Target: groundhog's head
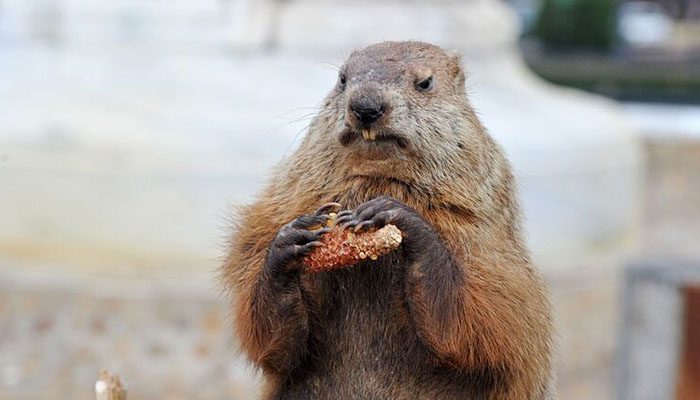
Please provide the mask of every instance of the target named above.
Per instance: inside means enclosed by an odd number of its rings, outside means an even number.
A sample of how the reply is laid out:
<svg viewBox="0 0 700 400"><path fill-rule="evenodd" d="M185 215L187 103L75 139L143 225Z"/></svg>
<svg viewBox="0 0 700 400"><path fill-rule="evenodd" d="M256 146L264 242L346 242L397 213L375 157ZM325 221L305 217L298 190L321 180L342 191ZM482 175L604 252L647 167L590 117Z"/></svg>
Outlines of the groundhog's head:
<svg viewBox="0 0 700 400"><path fill-rule="evenodd" d="M459 55L430 44L418 42L383 42L352 53L339 71L337 83L326 99L313 130L319 133L319 139L332 146L332 150L342 157L351 175L389 176L400 179L413 180L418 165L446 166L460 154L469 140L464 133L470 131L475 121L466 99L463 73Z"/></svg>

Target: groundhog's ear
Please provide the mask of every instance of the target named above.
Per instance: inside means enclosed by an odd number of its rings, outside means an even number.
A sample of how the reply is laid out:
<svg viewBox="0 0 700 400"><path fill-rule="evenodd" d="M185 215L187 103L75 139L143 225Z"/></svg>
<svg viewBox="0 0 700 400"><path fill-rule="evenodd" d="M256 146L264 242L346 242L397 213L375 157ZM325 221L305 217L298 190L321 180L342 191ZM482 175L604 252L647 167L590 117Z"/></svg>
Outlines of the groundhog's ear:
<svg viewBox="0 0 700 400"><path fill-rule="evenodd" d="M461 89L464 87L465 79L462 63L462 54L455 50L449 50L448 53L449 60L448 69L450 73L454 80L456 88Z"/></svg>

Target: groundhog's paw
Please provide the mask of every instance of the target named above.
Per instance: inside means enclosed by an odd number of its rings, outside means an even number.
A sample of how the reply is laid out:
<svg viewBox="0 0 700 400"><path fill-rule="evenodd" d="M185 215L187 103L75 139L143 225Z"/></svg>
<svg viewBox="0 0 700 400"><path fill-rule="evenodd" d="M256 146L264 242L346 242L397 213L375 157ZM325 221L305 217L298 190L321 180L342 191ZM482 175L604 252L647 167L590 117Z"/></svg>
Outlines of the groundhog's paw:
<svg viewBox="0 0 700 400"><path fill-rule="evenodd" d="M381 196L360 205L354 212L344 213L336 219L336 224L340 224L342 229L352 228L355 232L359 232L374 229L379 229L390 223L394 224L403 231L409 227L411 221L420 218L416 212L406 204L394 199L389 196Z"/></svg>
<svg viewBox="0 0 700 400"><path fill-rule="evenodd" d="M302 215L280 228L270 247L266 260L267 264L274 268L278 268L290 270L295 269L299 266L299 260L313 249L322 245L321 239L323 235L334 230L329 227L324 227L327 220L331 218L326 212L341 207L336 203L329 203L322 206L313 214Z"/></svg>

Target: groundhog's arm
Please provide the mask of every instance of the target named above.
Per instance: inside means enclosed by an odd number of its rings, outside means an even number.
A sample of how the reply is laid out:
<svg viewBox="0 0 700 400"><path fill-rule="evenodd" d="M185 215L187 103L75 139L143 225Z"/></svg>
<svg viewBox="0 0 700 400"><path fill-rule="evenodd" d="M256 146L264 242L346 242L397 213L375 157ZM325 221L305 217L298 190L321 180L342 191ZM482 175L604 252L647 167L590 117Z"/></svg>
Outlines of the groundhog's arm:
<svg viewBox="0 0 700 400"><path fill-rule="evenodd" d="M243 349L254 362L268 372L283 374L293 369L306 355L309 330L309 316L300 281L300 259L319 243L320 235L328 230L312 232L306 228L321 224L328 217L320 213L298 217L280 228L273 224L278 215L273 208L264 204L255 204L242 213L240 223L234 237L234 244L226 268L229 273L235 296L235 326Z"/></svg>
<svg viewBox="0 0 700 400"><path fill-rule="evenodd" d="M517 379L525 385L535 385L544 378L533 374L540 374L543 369L538 363L545 362L548 355L549 319L540 281L535 277L525 260L510 255L518 252L500 251L486 248L487 239L480 243L472 243L473 250L460 255L447 243L457 242L464 239L443 237L420 215L410 207L385 195L361 205L346 224L378 227L389 222L398 226L405 236L400 249L407 262L406 298L414 324L421 339L436 355L437 362L474 374L480 374L493 385L511 381L508 374L530 374L530 379ZM510 387L502 398L525 398L523 393L533 393L534 387ZM469 243L456 244L467 247ZM495 257L487 256L494 251Z"/></svg>
<svg viewBox="0 0 700 400"><path fill-rule="evenodd" d="M407 271L407 296L414 321L422 338L444 362L469 370L487 367L504 371L528 370L524 360L535 364L548 354L548 344L541 341L548 336L549 318L547 314L540 281L529 273L526 264L513 260L500 259L496 257L491 259L470 257L466 260L460 260L449 253L444 245L430 246L430 250L418 255Z"/></svg>

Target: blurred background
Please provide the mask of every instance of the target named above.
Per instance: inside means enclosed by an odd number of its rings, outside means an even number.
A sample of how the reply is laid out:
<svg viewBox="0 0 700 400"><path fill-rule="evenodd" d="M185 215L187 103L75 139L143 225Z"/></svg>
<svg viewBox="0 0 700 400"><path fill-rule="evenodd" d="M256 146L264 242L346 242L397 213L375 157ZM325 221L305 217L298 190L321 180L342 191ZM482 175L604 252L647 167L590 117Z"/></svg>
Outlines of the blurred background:
<svg viewBox="0 0 700 400"><path fill-rule="evenodd" d="M216 275L227 239L227 209L250 201L265 182L268 169L295 147L326 92L334 85L338 67L352 50L380 40L420 39L463 52L469 99L494 137L504 146L519 179L529 241L536 261L549 281L560 326L558 385L561 399L700 399L700 308L696 288L700 279L700 4L697 0L435 0L429 1L253 0L0 0L0 399L91 399L99 368L119 373L129 388L129 399L252 399L258 377L235 352Z"/></svg>

